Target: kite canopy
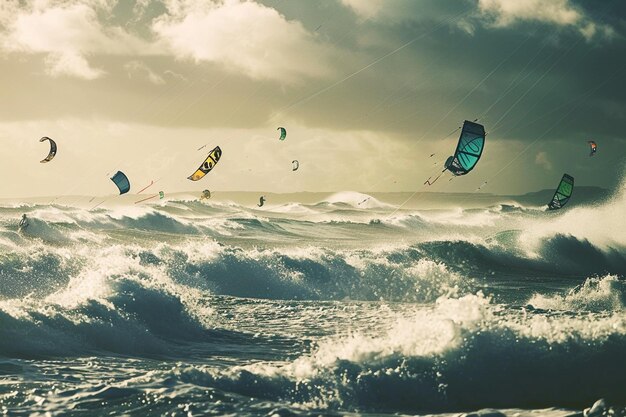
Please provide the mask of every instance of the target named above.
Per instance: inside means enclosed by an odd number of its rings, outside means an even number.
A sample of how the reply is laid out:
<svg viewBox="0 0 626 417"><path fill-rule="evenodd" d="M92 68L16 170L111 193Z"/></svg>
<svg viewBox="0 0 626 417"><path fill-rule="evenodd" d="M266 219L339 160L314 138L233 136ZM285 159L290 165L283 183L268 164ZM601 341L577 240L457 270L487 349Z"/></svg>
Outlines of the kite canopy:
<svg viewBox="0 0 626 417"><path fill-rule="evenodd" d="M119 171L116 174L111 177L111 179L116 185L119 189L120 193L120 195L127 193L130 189L130 183L128 178L123 172Z"/></svg>
<svg viewBox="0 0 626 417"><path fill-rule="evenodd" d="M55 141L48 137L44 136L38 141L43 142L47 140L50 142L50 150L48 156L44 159L39 162L43 163L46 163L51 161L55 156L57 152L57 146L55 142Z"/></svg>
<svg viewBox="0 0 626 417"><path fill-rule="evenodd" d="M588 141L588 143L590 146L590 155L588 156L594 156L596 153L597 149L597 145L595 141Z"/></svg>
<svg viewBox="0 0 626 417"><path fill-rule="evenodd" d="M468 173L475 167L481 156L484 148L485 140L485 130L483 125L466 120L463 125L462 130L456 150L453 156L449 156L444 167L456 176L464 175Z"/></svg>
<svg viewBox="0 0 626 417"><path fill-rule="evenodd" d="M208 173L212 170L219 160L222 154L222 152L219 146L217 146L211 151L205 160L200 166L188 179L193 181L197 181L204 177Z"/></svg>
<svg viewBox="0 0 626 417"><path fill-rule="evenodd" d="M574 178L568 174L564 174L551 201L548 205L549 210L554 210L562 208L569 200L572 194L574 185Z"/></svg>
<svg viewBox="0 0 626 417"><path fill-rule="evenodd" d="M292 162L293 166L292 167L292 171L294 171L298 170L299 166L299 161L297 160L293 160Z"/></svg>
<svg viewBox="0 0 626 417"><path fill-rule="evenodd" d="M279 140L283 141L286 137L287 133L286 129L283 127L278 127L277 130L280 130L280 135Z"/></svg>

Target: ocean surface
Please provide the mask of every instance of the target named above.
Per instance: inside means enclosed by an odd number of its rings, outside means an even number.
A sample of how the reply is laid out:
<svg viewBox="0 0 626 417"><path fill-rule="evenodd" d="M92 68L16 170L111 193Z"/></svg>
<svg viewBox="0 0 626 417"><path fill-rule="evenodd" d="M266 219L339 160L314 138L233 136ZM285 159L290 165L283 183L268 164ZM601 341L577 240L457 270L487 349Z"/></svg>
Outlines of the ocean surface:
<svg viewBox="0 0 626 417"><path fill-rule="evenodd" d="M582 416L582 412L602 397L615 415L623 414L626 395L626 194L623 184L612 198L597 204L577 205L574 197L569 208L547 213L544 207L502 202L469 208L459 199L439 208L406 208L355 192L336 193L318 202L276 202L269 197L266 205L221 200L167 199L149 204L102 205L92 210L62 204L2 204L0 216L0 411L9 416L185 416L224 415L310 416L323 415L454 415L473 412L485 416ZM17 224L23 212L31 219L27 229L19 233Z"/></svg>

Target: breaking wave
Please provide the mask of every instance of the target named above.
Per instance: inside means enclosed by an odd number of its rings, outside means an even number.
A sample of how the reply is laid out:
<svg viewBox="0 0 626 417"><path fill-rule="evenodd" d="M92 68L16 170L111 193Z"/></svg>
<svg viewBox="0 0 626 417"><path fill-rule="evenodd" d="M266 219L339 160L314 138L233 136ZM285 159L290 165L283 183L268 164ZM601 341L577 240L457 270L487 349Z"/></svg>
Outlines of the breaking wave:
<svg viewBox="0 0 626 417"><path fill-rule="evenodd" d="M431 308L400 316L386 328L374 334L359 333L323 341L310 353L284 364L256 364L223 371L200 367L180 367L167 374L180 382L213 388L270 401L294 402L315 409L344 409L355 411L366 409L372 412L414 413L449 412L484 408L547 408L556 404L580 410L602 396L617 404L625 404L623 388L626 383L626 360L622 353L626 346L626 322L622 316L613 316L593 318L549 317L519 312L503 312L482 295L470 295L455 299L442 298Z"/></svg>
<svg viewBox="0 0 626 417"><path fill-rule="evenodd" d="M621 213L622 195L598 209L604 215L590 228L565 227L566 218L577 225L592 215L589 208L574 209L559 217L506 206L485 209L425 211L393 214L391 209L372 215L354 206L364 199L379 204L368 196L356 193L339 193L320 205L285 205L268 217L232 203L206 204L195 202L175 201L148 207L127 207L89 211L77 208L56 206L24 206L0 208L0 322L0 353L8 356L55 355L70 352L81 354L96 350L135 354L156 354L171 351L172 343L206 342L221 325L211 322L212 297L225 296L273 300L374 301L431 304L442 298L464 297L486 288L498 299L518 305L531 304L537 309L579 311L619 311L623 306L622 279L626 274L626 252L614 221ZM555 287L582 285L568 294L534 294L527 281L552 279ZM18 234L15 219L25 211L31 223L26 231ZM537 232L548 223L551 233ZM508 282L515 282L516 290L507 291ZM228 337L236 337L229 329Z"/></svg>

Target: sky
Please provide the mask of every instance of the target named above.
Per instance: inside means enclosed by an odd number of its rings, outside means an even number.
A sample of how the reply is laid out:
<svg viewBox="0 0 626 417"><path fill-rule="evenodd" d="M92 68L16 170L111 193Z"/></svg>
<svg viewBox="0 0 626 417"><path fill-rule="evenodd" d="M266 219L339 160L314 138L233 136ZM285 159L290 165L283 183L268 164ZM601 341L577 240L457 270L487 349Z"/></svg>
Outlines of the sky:
<svg viewBox="0 0 626 417"><path fill-rule="evenodd" d="M485 183L479 192L515 194L555 187L564 172L576 177L576 184L614 188L621 184L626 162L626 82L626 5L623 1L541 0L222 0L3 0L0 4L0 143L2 147L0 198L74 194L103 195L117 191L108 177L120 169L128 175L135 193L154 180L164 192L212 190L284 192L356 190L472 192ZM423 181L440 171L444 160L453 153L463 121L477 119L487 128L487 142L482 159L471 174L424 188ZM187 179L214 146L221 146L224 156L212 172L196 183ZM41 136L51 136L60 147L56 158L46 165L38 162L47 155L48 144L38 142ZM598 154L591 159L588 154L588 139L598 142ZM279 141L278 126L287 128L287 140ZM300 170L291 171L294 158L300 161Z"/></svg>

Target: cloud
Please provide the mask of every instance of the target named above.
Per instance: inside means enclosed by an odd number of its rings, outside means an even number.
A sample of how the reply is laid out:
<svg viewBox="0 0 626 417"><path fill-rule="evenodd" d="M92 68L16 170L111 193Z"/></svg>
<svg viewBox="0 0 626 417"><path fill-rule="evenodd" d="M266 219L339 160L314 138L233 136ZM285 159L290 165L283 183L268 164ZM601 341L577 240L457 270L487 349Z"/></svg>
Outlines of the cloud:
<svg viewBox="0 0 626 417"><path fill-rule="evenodd" d="M446 18L450 12L449 8L440 1L434 0L422 0L418 1L412 0L340 0L341 4L349 9L364 21L370 20L385 24L396 24L403 20L415 21Z"/></svg>
<svg viewBox="0 0 626 417"><path fill-rule="evenodd" d="M144 63L140 61L134 60L133 61L127 62L124 66L128 74L129 78L131 78L136 75L141 75L139 76L145 77L152 83L158 85L165 84L165 80L160 75L156 73L149 67Z"/></svg>
<svg viewBox="0 0 626 417"><path fill-rule="evenodd" d="M317 78L329 75L332 53L317 41L314 35L310 33L297 21L289 21L274 9L251 1L231 0L212 2L202 0L172 1L166 2L167 12L155 20L152 27L161 42L168 46L169 52L178 58L219 64L229 71L242 73L251 78L295 82L305 78Z"/></svg>
<svg viewBox="0 0 626 417"><path fill-rule="evenodd" d="M568 25L577 24L583 17L582 13L575 9L569 4L568 0L552 0L548 2L541 0L479 0L478 6L483 13L493 15L495 25L507 26L519 20L534 20L561 25Z"/></svg>
<svg viewBox="0 0 626 417"><path fill-rule="evenodd" d="M469 34L473 34L476 26L486 26L496 28L503 28L524 22L537 22L575 29L589 40L597 36L602 36L609 38L615 35L615 31L610 26L594 22L583 9L572 4L571 0L467 0L463 2L458 2L459 5L470 4L472 8L465 18L455 19L453 24ZM408 19L417 21L448 16L452 10L445 2L402 0L397 0L385 2L381 0L340 0L342 5L349 8L362 19L396 24L398 19ZM459 7L457 11L462 11L463 7Z"/></svg>
<svg viewBox="0 0 626 417"><path fill-rule="evenodd" d="M536 164L542 167L546 170L552 170L552 164L550 160L549 159L548 155L545 151L541 151L536 154L535 161Z"/></svg>
<svg viewBox="0 0 626 417"><path fill-rule="evenodd" d="M66 75L91 80L103 75L104 71L91 65L86 58L97 53L112 54L127 54L143 50L142 42L118 27L103 27L98 18L98 11L105 12L110 11L113 3L105 0L97 1L69 1L38 0L29 2L22 6L17 2L7 1L2 8L0 22L0 34L1 46L4 51L45 55L46 72L52 76Z"/></svg>
<svg viewBox="0 0 626 417"><path fill-rule="evenodd" d="M63 75L67 75L74 76L88 80L96 79L103 75L105 71L91 67L87 60L79 53L71 51L65 51L57 53L52 52L48 54L45 60L46 68L46 72L53 77L57 77Z"/></svg>
<svg viewBox="0 0 626 417"><path fill-rule="evenodd" d="M171 70L165 70L164 73L164 75L166 75L176 80L181 81L188 81L186 77L183 75L175 72Z"/></svg>
<svg viewBox="0 0 626 417"><path fill-rule="evenodd" d="M68 76L91 80L102 77L105 69L94 66L92 57L105 55L136 56L156 55L218 64L228 71L239 73L254 79L278 80L293 83L309 78L323 78L331 73L331 61L338 57L331 47L323 45L315 33L308 32L299 21L288 20L275 9L249 0L163 0L161 14L140 24L136 16L143 16L151 3L145 0L135 2L133 15L127 23L139 33L145 28L152 29L144 40L125 28L129 25L119 26L112 25L117 0L3 0L0 4L0 49L4 52L44 56L45 73L53 77ZM159 83L159 78L142 68L151 81ZM134 64L124 70L140 70Z"/></svg>
<svg viewBox="0 0 626 417"><path fill-rule="evenodd" d="M341 0L341 2L344 6L348 7L355 13L362 18L369 19L373 18L381 12L385 6L384 0Z"/></svg>
<svg viewBox="0 0 626 417"><path fill-rule="evenodd" d="M599 34L609 37L613 35L613 31L609 26L596 24L583 10L571 4L570 0L478 0L478 8L481 15L491 25L495 27L506 27L521 22L535 21L563 27L572 27L578 30L585 38L590 39Z"/></svg>

